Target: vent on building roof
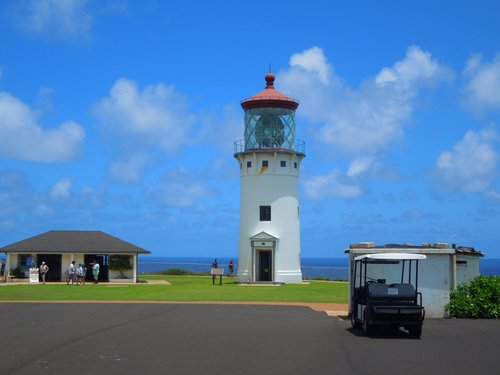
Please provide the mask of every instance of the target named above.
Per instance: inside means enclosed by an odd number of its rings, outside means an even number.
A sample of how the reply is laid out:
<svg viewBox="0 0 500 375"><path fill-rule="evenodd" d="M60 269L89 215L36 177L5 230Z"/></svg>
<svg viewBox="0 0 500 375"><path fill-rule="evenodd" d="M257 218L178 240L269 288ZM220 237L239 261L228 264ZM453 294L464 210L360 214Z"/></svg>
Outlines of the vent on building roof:
<svg viewBox="0 0 500 375"><path fill-rule="evenodd" d="M433 246L434 248L441 249L451 249L451 245L448 243L434 243Z"/></svg>
<svg viewBox="0 0 500 375"><path fill-rule="evenodd" d="M376 246L375 242L359 242L361 243L352 244L351 243L349 247L352 249L353 248L375 248Z"/></svg>

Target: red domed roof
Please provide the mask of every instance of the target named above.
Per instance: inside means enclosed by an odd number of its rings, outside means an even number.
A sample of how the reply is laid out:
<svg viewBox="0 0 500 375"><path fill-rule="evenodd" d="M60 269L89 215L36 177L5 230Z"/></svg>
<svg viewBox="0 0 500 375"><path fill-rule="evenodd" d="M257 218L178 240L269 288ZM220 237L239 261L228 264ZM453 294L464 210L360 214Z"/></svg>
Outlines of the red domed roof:
<svg viewBox="0 0 500 375"><path fill-rule="evenodd" d="M266 83L266 88L254 96L249 98L242 101L241 104L244 110L267 107L284 108L295 110L299 105L298 101L288 97L277 90L273 86L275 78L274 73L268 72L265 77Z"/></svg>

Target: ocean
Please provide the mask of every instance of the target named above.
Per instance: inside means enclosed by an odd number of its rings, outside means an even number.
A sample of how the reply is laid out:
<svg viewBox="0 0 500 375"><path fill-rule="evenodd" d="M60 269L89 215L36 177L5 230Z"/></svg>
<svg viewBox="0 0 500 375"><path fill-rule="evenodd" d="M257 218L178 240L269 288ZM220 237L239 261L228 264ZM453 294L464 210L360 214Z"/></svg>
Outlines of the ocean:
<svg viewBox="0 0 500 375"><path fill-rule="evenodd" d="M206 257L169 257L139 256L139 262L138 269L139 273L148 273L165 270L172 268L177 268L192 272L209 272L214 258ZM304 278L323 277L330 279L348 279L348 265L347 256L344 258L301 258L302 273ZM489 275L500 276L500 258L482 258L480 261L480 273L483 275ZM220 267L226 267L230 260L233 259L235 266L235 273L237 270L237 257L219 257L217 260Z"/></svg>

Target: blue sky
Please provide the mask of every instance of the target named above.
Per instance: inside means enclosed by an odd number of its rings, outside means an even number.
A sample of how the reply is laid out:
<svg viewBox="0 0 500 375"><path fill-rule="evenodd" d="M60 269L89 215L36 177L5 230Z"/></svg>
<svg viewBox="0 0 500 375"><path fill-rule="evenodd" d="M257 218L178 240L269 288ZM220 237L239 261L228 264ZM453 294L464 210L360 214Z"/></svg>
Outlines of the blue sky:
<svg viewBox="0 0 500 375"><path fill-rule="evenodd" d="M153 251L158 256L237 256L239 216L239 166L233 158L233 142L243 137L243 112L238 103L265 88L264 76L271 64L276 77L275 87L301 102L296 116L297 137L307 142L300 183L302 257L343 257L342 250L354 242L399 243L446 242L478 248L491 257L500 258L500 173L500 3L496 1L399 1L305 2L273 1L233 2L219 1L163 1L27 0L1 2L0 9L0 247L52 229L101 230Z"/></svg>

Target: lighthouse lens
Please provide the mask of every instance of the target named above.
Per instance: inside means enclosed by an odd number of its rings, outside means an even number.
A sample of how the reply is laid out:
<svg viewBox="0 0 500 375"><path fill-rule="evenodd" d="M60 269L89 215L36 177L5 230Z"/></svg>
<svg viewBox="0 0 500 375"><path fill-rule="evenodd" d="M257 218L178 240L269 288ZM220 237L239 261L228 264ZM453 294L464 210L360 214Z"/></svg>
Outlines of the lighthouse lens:
<svg viewBox="0 0 500 375"><path fill-rule="evenodd" d="M255 132L256 139L260 147L273 148L279 148L283 146L284 134L284 126L280 118L272 114L264 114L257 122Z"/></svg>

